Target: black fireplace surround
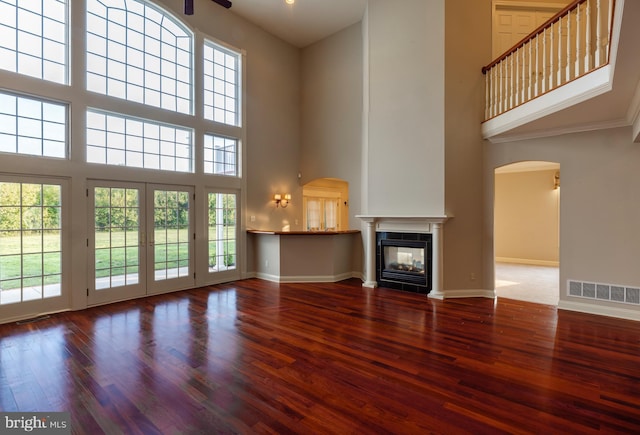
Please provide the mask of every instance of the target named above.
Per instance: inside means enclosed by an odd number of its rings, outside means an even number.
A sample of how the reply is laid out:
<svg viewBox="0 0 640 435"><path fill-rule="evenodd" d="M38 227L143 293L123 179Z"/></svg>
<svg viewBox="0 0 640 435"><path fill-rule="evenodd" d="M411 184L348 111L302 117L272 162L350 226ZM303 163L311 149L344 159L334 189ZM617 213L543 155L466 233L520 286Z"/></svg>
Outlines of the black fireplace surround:
<svg viewBox="0 0 640 435"><path fill-rule="evenodd" d="M388 288L418 293L428 294L432 288L432 234L425 233L376 232L376 278L378 286ZM405 257L411 257L410 252L418 252L423 249L424 253L423 261L399 261L396 257L387 259L391 252L406 251Z"/></svg>

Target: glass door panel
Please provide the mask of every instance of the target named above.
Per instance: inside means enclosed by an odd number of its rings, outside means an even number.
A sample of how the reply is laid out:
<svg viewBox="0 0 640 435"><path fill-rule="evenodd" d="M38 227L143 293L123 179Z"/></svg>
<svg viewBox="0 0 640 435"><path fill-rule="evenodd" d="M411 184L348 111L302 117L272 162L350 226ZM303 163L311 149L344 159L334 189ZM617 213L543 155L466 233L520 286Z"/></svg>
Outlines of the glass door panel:
<svg viewBox="0 0 640 435"><path fill-rule="evenodd" d="M61 237L61 186L57 185L0 182L0 305L4 305L61 296L61 266L62 262Z"/></svg>
<svg viewBox="0 0 640 435"><path fill-rule="evenodd" d="M230 193L208 192L208 270L210 273L219 272L232 271L237 269L237 232L238 230L236 222L236 193Z"/></svg>
<svg viewBox="0 0 640 435"><path fill-rule="evenodd" d="M89 188L90 208L94 211L90 216L90 224L91 232L89 240L91 267L89 304L101 303L145 295L145 272L143 267L145 258L144 233L144 220L141 212L144 196L144 185L132 183L91 183Z"/></svg>
<svg viewBox="0 0 640 435"><path fill-rule="evenodd" d="M35 314L67 308L68 299L65 290L63 271L63 244L63 199L67 183L60 180L33 179L26 177L0 176L0 319L23 318Z"/></svg>
<svg viewBox="0 0 640 435"><path fill-rule="evenodd" d="M195 283L193 261L193 241L194 237L192 212L193 206L193 189L188 187L166 186L149 186L151 203L148 207L153 218L153 229L150 247L151 260L148 270L153 271L149 276L153 282L148 293L155 293L192 287Z"/></svg>
<svg viewBox="0 0 640 435"><path fill-rule="evenodd" d="M89 239L90 289L88 297L90 305L140 297L145 295L189 288L195 285L193 261L193 188L150 185L141 183L95 182L89 184L90 222L91 233Z"/></svg>

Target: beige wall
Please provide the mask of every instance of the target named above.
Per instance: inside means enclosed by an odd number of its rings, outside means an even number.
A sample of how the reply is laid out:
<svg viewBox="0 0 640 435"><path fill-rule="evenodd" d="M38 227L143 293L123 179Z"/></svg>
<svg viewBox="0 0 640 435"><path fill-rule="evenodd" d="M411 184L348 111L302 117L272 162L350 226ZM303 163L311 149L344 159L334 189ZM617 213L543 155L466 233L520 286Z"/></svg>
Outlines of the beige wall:
<svg viewBox="0 0 640 435"><path fill-rule="evenodd" d="M491 0L446 0L446 18L445 65L446 69L444 113L446 117L445 123L446 213L453 217L444 226L444 290L488 289L485 280L485 260L483 256L483 245L492 242L483 236L483 229L486 224L483 218L483 143L480 130L484 105L484 77L481 72L482 66L490 62L491 52Z"/></svg>
<svg viewBox="0 0 640 435"><path fill-rule="evenodd" d="M560 207L560 302L573 299L566 295L566 283L568 279L598 283L640 286L640 270L637 266L637 260L640 256L640 233L637 229L640 218L640 202L637 197L640 190L640 173L637 169L637 163L640 159L640 147L631 141L631 127L621 128L499 144L487 144L486 151L485 179L488 191L493 189L493 172L495 168L508 163L524 160L538 160L560 162L562 173ZM586 304L620 307L620 305L585 299L577 300ZM490 193L486 205L490 210L494 204ZM622 308L640 310L630 304Z"/></svg>
<svg viewBox="0 0 640 435"><path fill-rule="evenodd" d="M358 23L304 49L301 56L301 149L300 168L302 177L300 181L301 185L320 178L334 178L346 181L349 186L349 204L348 219L343 221L343 229L360 229L360 221L354 217L361 211L361 166L363 77L362 56L362 24Z"/></svg>
<svg viewBox="0 0 640 435"><path fill-rule="evenodd" d="M553 181L556 170L543 170L512 173L504 173L496 174L495 181L495 253L496 259L524 263L553 265L558 263L559 257L559 189L554 189Z"/></svg>

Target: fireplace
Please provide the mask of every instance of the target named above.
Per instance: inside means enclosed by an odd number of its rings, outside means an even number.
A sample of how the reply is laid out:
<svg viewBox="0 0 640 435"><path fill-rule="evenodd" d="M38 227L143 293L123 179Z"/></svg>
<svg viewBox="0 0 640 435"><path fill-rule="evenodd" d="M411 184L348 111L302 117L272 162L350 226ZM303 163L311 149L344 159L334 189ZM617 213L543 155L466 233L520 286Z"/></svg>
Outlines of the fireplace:
<svg viewBox="0 0 640 435"><path fill-rule="evenodd" d="M376 277L378 286L419 293L428 293L432 287L432 234L414 233L376 232Z"/></svg>
<svg viewBox="0 0 640 435"><path fill-rule="evenodd" d="M443 226L449 217L445 215L393 215L370 214L356 216L366 224L365 236L364 275L363 287L374 288L381 285L402 290L415 291L428 294L428 298L444 299L445 295L443 291L443 245L442 240ZM397 234L393 238L402 240L427 241L428 247L425 252L426 257L425 262L426 287L419 286L409 283L399 283L387 280L380 282L380 252L378 248L382 239L385 232L389 234ZM402 234L396 238L398 233Z"/></svg>

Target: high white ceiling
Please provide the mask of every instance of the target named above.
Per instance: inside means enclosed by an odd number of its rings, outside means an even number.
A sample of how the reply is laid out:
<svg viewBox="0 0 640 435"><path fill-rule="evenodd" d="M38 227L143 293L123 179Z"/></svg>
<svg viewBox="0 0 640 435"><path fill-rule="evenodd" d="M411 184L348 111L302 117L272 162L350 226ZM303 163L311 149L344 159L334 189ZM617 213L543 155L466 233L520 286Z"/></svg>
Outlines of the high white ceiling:
<svg viewBox="0 0 640 435"><path fill-rule="evenodd" d="M361 20L366 6L366 0L296 0L293 5L286 4L284 0L232 0L232 12L252 22L272 34L277 36L293 45L301 48L318 41Z"/></svg>

